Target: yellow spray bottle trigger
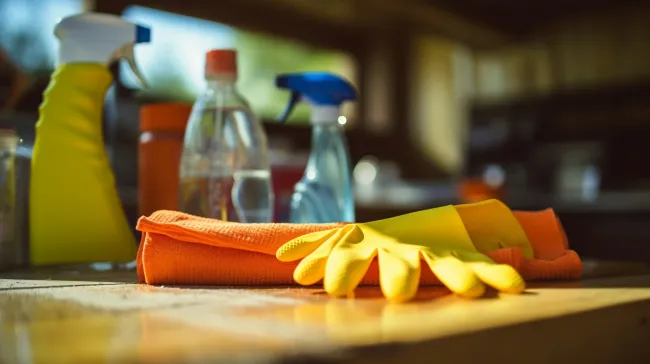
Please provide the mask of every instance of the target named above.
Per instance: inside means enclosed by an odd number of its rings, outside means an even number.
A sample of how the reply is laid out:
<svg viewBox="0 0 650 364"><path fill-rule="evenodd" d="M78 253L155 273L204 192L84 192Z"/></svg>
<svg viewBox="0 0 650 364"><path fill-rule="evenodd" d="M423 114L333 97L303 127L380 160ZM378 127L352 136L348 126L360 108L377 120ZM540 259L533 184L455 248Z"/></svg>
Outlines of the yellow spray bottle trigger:
<svg viewBox="0 0 650 364"><path fill-rule="evenodd" d="M136 63L135 60L134 50L135 42L129 42L116 50L111 58L111 62L122 59L126 61L134 74L143 88L148 88L148 84L145 78Z"/></svg>

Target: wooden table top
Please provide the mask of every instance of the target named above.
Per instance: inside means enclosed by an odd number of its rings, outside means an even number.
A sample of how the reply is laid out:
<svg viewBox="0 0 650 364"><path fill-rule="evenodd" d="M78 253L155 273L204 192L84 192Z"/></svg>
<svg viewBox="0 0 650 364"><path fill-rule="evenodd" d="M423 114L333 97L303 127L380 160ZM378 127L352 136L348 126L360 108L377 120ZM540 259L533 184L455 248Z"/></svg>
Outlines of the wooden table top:
<svg viewBox="0 0 650 364"><path fill-rule="evenodd" d="M385 303L376 287L361 287L354 300L328 298L321 289L292 287L255 288L158 287L136 284L134 272L43 271L0 275L0 363L22 363L223 362L344 362L367 363L452 362L457 363L492 362L541 363L584 362L650 362L650 267L642 264L599 264L587 265L586 278L579 282L558 282L534 285L523 295L492 295L478 300L464 300L439 287L423 287L415 302L399 305Z"/></svg>

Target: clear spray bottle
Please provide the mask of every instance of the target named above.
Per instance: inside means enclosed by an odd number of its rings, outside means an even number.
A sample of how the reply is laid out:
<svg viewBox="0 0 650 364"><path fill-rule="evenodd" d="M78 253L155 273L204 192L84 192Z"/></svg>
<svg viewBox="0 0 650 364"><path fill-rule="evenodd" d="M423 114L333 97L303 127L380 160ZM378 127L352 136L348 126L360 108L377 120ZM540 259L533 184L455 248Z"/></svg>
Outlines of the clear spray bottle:
<svg viewBox="0 0 650 364"><path fill-rule="evenodd" d="M276 76L276 86L291 91L291 96L286 108L280 118L282 122L286 120L298 102L303 101L311 106L312 141L310 154L303 178L297 183L291 200L290 221L296 223L355 222L355 205L351 182L350 157L343 127L338 122L341 106L344 102L356 100L357 96L355 88L346 80L334 74L317 72L307 72L281 75Z"/></svg>

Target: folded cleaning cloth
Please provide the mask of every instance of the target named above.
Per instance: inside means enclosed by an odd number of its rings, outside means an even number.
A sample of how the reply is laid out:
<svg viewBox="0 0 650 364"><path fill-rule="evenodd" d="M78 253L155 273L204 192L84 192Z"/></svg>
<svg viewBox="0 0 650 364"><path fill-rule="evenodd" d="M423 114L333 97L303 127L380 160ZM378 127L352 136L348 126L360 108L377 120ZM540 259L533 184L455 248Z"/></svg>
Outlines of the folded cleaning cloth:
<svg viewBox="0 0 650 364"><path fill-rule="evenodd" d="M161 210L138 220L137 229L143 233L137 256L137 273L140 281L149 284L202 285L259 285L294 284L293 272L298 262L284 263L276 259L275 254L277 249L290 240L311 232L326 230L344 225L344 223L326 224L245 224L198 217L174 211ZM579 278L582 271L582 264L578 255L568 248L567 240L561 224L552 209L534 212L513 211L531 243L536 258L526 259L519 247L506 248L485 253L496 262L513 266L525 280L548 279L566 279ZM375 260L361 283L378 285L378 266ZM439 280L427 269L422 269L420 285L440 284Z"/></svg>

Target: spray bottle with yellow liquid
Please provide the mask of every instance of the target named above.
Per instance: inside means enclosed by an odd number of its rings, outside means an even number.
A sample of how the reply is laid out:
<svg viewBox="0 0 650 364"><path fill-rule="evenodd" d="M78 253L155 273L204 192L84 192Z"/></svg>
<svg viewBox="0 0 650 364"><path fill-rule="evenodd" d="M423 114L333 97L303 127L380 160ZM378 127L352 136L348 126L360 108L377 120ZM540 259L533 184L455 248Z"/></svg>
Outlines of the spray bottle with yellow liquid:
<svg viewBox="0 0 650 364"><path fill-rule="evenodd" d="M30 196L30 252L32 265L105 262L118 263L131 261L135 258L136 242L123 210L103 141L101 118L105 95L114 80L108 66L119 60L126 60L143 85L144 81L135 63L133 49L136 44L150 42L150 29L128 22L118 16L94 13L84 13L61 19L53 31L60 43L57 65L39 110L31 169Z"/></svg>

